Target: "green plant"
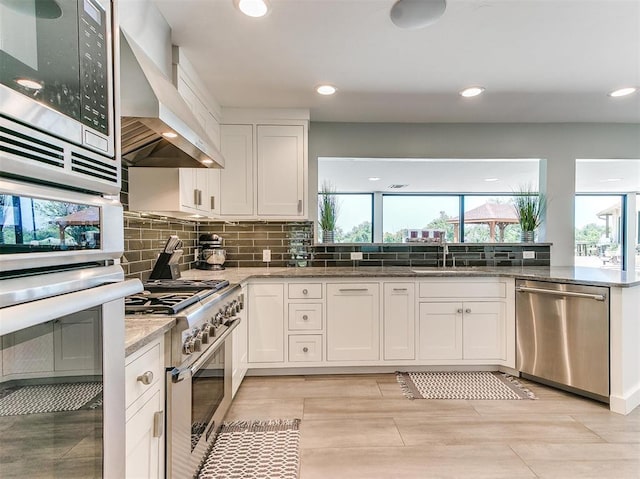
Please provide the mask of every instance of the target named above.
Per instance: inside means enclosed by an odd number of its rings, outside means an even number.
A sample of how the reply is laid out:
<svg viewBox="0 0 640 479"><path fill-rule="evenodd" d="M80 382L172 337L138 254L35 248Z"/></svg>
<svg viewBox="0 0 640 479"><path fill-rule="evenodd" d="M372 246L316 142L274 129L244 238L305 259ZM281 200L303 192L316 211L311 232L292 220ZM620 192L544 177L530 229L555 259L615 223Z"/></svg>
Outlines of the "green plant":
<svg viewBox="0 0 640 479"><path fill-rule="evenodd" d="M534 191L527 187L522 187L516 194L513 201L520 226L522 231L535 231L540 225L546 206L546 198L544 194Z"/></svg>
<svg viewBox="0 0 640 479"><path fill-rule="evenodd" d="M326 231L333 231L336 229L336 225L338 213L338 200L335 194L335 190L329 183L325 182L322 186L320 194L319 209L319 225L321 230Z"/></svg>

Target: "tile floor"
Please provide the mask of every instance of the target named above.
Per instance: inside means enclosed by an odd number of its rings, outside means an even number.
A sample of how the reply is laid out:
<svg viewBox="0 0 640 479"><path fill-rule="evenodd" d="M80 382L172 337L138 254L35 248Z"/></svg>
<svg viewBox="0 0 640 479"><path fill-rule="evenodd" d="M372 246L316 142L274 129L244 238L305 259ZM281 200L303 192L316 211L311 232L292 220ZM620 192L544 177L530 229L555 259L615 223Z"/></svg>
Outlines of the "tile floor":
<svg viewBox="0 0 640 479"><path fill-rule="evenodd" d="M610 413L606 405L527 381L522 381L538 396L539 400L483 401L439 400L407 400L402 394L394 374L270 377L246 377L225 420L301 418L301 462L300 479L348 479L517 478L595 478L640 479L640 407L627 417Z"/></svg>

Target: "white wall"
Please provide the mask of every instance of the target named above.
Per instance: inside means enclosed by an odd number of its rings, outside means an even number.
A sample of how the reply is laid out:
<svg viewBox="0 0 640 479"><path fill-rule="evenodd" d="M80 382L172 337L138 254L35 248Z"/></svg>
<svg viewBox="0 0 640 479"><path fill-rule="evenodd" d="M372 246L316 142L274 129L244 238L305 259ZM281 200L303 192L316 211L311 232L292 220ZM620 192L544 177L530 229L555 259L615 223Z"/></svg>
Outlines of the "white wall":
<svg viewBox="0 0 640 479"><path fill-rule="evenodd" d="M539 236L540 240L552 243L552 266L571 266L574 259L574 213L575 159L603 158L620 159L640 159L640 125L636 124L427 124L311 122L309 137L309 205L315 205L317 200L317 157L340 157L473 158L538 158L546 160L541 169L541 190L547 193L549 199L546 224ZM315 219L316 211L310 207L310 219Z"/></svg>

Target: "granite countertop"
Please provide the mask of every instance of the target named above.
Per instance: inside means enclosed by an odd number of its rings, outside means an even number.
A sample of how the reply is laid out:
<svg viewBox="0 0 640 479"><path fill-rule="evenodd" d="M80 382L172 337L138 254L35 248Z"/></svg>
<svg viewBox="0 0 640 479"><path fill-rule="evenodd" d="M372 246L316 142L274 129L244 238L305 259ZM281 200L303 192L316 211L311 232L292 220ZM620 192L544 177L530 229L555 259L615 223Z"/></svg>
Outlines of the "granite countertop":
<svg viewBox="0 0 640 479"><path fill-rule="evenodd" d="M640 274L595 268L575 267L463 267L443 269L439 268L397 267L355 267L351 268L335 267L311 267L301 268L279 267L243 268L230 268L220 271L191 270L183 272L183 278L214 279L225 279L232 283L242 283L252 278L326 278L331 277L354 278L381 277L411 277L418 278L441 277L507 277L601 286L626 287L640 286Z"/></svg>
<svg viewBox="0 0 640 479"><path fill-rule="evenodd" d="M125 318L125 356L128 356L173 328L176 323L175 318L167 317L148 317L144 318Z"/></svg>

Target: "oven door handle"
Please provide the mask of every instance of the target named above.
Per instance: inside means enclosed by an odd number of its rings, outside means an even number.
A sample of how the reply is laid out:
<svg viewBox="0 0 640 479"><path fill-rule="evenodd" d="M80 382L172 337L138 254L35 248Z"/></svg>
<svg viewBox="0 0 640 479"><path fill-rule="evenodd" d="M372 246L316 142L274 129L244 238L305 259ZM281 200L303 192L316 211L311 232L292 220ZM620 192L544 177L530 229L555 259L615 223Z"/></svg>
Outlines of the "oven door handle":
<svg viewBox="0 0 640 479"><path fill-rule="evenodd" d="M179 382L187 378L191 378L211 357L219 348L219 347L227 338L238 325L241 319L239 318L228 323L228 329L224 331L220 338L217 339L215 344L210 347L191 365L179 368L173 368L170 373L172 382L175 383Z"/></svg>

